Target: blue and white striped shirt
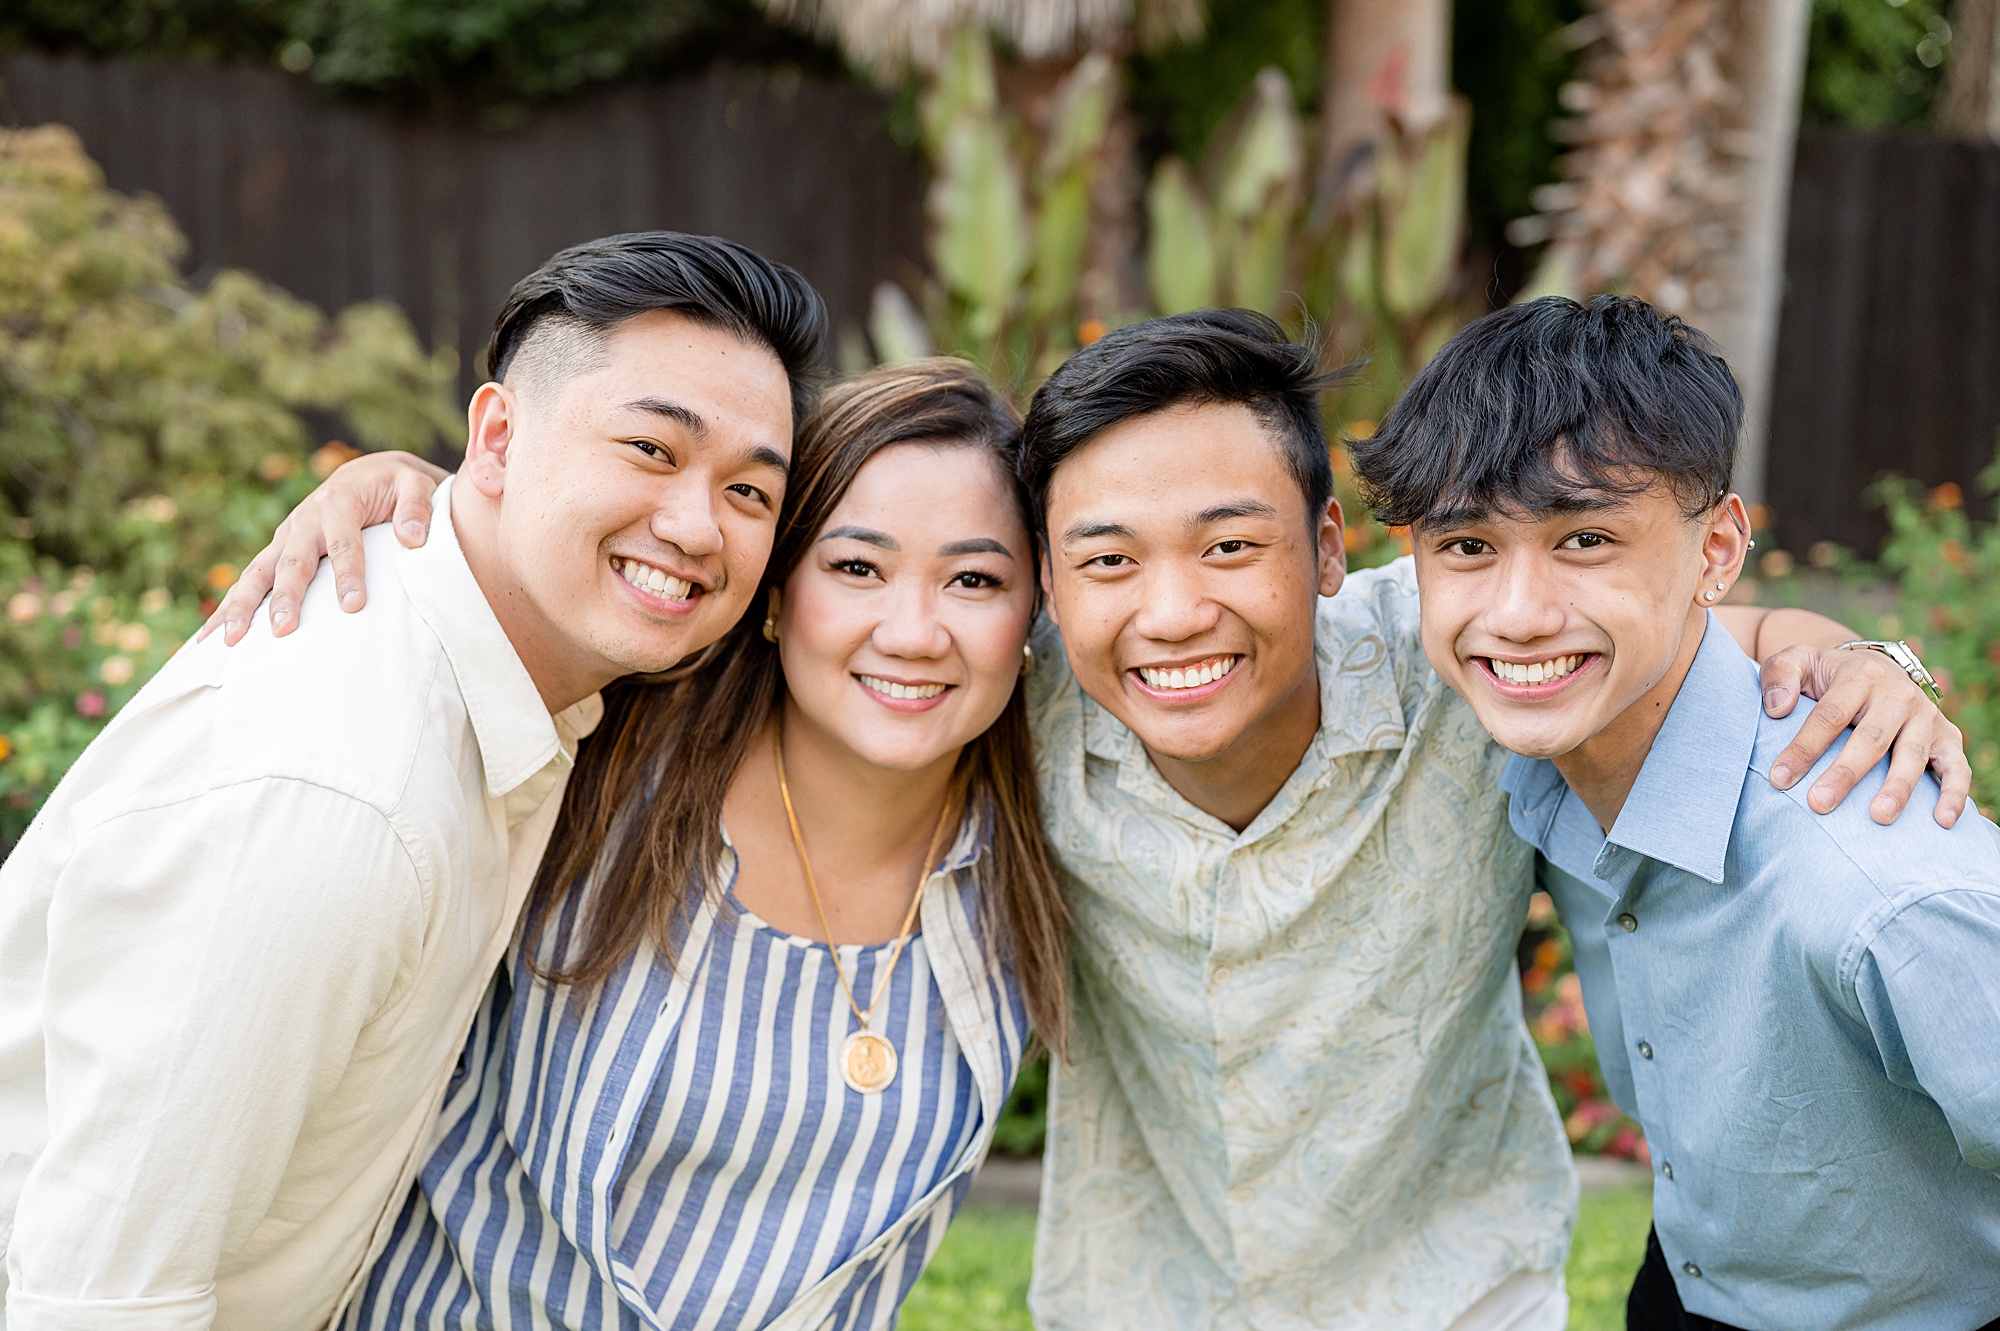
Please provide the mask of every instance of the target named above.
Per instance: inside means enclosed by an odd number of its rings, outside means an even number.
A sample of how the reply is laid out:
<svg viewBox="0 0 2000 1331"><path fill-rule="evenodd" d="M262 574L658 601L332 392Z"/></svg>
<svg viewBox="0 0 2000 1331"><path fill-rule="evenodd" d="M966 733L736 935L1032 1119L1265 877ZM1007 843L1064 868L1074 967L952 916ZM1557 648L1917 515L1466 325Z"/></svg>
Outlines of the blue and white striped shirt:
<svg viewBox="0 0 2000 1331"><path fill-rule="evenodd" d="M888 1328L969 1188L1026 1040L1025 1010L982 915L973 869L985 840L973 818L924 890L920 921L873 1025L896 1043L901 1068L887 1091L867 1097L845 1087L834 1059L854 1022L825 946L777 931L737 907L694 906L676 969L647 944L597 992L549 987L533 978L525 947L553 960L579 943L581 892L515 952L476 1024L442 1115L441 1136L345 1328L623 1327L702 1331L712 1328ZM889 945L839 948L856 993L872 993Z"/></svg>

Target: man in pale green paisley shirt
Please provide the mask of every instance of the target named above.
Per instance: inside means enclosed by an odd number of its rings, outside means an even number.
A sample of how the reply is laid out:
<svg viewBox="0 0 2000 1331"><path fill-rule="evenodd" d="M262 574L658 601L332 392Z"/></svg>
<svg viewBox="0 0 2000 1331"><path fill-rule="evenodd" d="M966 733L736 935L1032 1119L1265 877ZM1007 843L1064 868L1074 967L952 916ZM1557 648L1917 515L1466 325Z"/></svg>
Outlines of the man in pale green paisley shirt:
<svg viewBox="0 0 2000 1331"><path fill-rule="evenodd" d="M1562 1275L1578 1190L1566 1141L1521 1012L1513 960L1532 887L1532 851L1512 833L1498 782L1508 757L1426 663L1410 560L1344 578L1343 536L1316 399L1316 357L1258 314L1213 310L1125 327L1073 356L1036 395L1023 431L1023 471L1045 533L1049 618L1031 690L1048 829L1075 922L1074 1061L1057 1066L1031 1305L1041 1331L1354 1327L1554 1331L1566 1322ZM1935 747L1948 792L1939 821L1955 818L1969 780L1954 732L1900 673L1866 653L1813 651L1858 636L1806 612L1721 609L1729 630L1765 662L1773 710L1789 710L1800 677L1827 677L1826 721L1779 761L1802 774L1867 692L1867 707L1911 723L1897 742L1898 808ZM1850 744L1816 808L1830 808L1887 747Z"/></svg>
<svg viewBox="0 0 2000 1331"><path fill-rule="evenodd" d="M1513 961L1532 885L1532 851L1512 833L1498 782L1508 758L1425 661L1411 561L1345 576L1343 530L1319 414L1317 357L1259 314L1207 310L1122 328L1071 357L1037 393L1023 429L1021 468L1045 535L1049 617L1028 683L1048 832L1074 919L1074 1058L1057 1064L1031 1305L1041 1331L1201 1331L1410 1328L1414 1331L1556 1331L1566 1320L1561 1274L1577 1200L1568 1147L1522 1015ZM1802 774L1851 720L1863 721L1813 792L1814 808L1830 809L1894 743L1895 759L1875 815L1893 819L1928 761L1944 785L1938 820L1954 819L1970 786L1958 733L1899 670L1874 652L1820 650L1858 635L1807 612L1722 608L1725 626L1763 666L1770 711L1788 712L1801 687L1822 700L1779 765ZM277 577L273 608L295 618L298 591L330 545L341 591L361 591L358 526L392 517L405 543L420 543L435 474L407 456L377 455L338 472L248 571L217 617L241 623Z"/></svg>

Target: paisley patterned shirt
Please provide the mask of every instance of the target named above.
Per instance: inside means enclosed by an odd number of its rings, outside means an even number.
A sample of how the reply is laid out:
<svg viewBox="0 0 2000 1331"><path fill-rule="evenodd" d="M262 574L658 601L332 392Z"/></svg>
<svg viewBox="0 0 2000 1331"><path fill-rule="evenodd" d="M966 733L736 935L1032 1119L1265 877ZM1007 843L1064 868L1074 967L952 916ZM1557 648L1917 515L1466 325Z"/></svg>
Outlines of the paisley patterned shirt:
<svg viewBox="0 0 2000 1331"><path fill-rule="evenodd" d="M1514 957L1533 883L1533 852L1512 833L1498 780L1508 758L1423 659L1413 567L1408 561L1351 576L1338 597L1320 599L1316 635L1322 714L1318 736L1279 794L1241 834L1187 802L1161 778L1135 735L1078 689L1049 630L1031 683L1046 817L1075 920L1076 1024L1073 1062L1057 1067L1031 1305L1040 1331L1441 1328L1512 1274L1560 1270L1574 1217L1575 1185L1567 1144L1521 1012Z"/></svg>

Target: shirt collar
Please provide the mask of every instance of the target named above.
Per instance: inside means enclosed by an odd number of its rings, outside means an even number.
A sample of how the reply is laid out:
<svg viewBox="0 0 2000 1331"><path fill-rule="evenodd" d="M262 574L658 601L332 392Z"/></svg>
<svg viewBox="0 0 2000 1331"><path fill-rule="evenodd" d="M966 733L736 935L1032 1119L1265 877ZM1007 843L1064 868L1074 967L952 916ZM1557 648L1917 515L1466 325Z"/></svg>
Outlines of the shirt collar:
<svg viewBox="0 0 2000 1331"><path fill-rule="evenodd" d="M1607 840L1643 856L1672 865L1713 883L1722 883L1737 808L1762 721L1761 697L1756 669L1712 612L1707 613L1702 643Z"/></svg>
<svg viewBox="0 0 2000 1331"><path fill-rule="evenodd" d="M488 797L502 799L554 761L569 765L579 740L593 731L602 715L601 697L595 693L552 717L471 571L455 533L451 510L452 478L447 478L434 494L432 530L424 546L403 553L404 582L413 605L440 642L464 700L480 751Z"/></svg>
<svg viewBox="0 0 2000 1331"><path fill-rule="evenodd" d="M1615 847L1666 863L1712 882L1721 883L1737 807L1763 718L1757 672L1719 621L1708 612L1701 645L1610 833L1605 836L1573 796L1552 761L1513 756L1501 778L1501 789L1510 796L1510 818L1518 834L1574 876L1590 879L1594 872L1619 877L1606 855ZM1565 821L1572 812L1582 823Z"/></svg>

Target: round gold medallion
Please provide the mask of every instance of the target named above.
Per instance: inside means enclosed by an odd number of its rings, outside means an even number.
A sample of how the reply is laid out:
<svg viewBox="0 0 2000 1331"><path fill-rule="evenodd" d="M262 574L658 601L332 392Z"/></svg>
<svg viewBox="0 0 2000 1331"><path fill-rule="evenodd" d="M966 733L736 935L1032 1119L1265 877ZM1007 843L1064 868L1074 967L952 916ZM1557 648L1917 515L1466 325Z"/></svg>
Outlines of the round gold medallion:
<svg viewBox="0 0 2000 1331"><path fill-rule="evenodd" d="M841 1045L840 1063L843 1079L850 1088L861 1094L876 1094L887 1088L895 1078L898 1068L898 1058L895 1048L887 1038L864 1028L851 1033Z"/></svg>

